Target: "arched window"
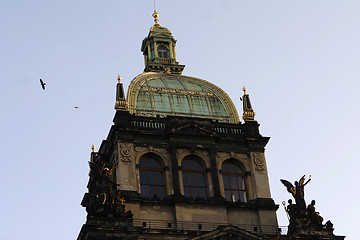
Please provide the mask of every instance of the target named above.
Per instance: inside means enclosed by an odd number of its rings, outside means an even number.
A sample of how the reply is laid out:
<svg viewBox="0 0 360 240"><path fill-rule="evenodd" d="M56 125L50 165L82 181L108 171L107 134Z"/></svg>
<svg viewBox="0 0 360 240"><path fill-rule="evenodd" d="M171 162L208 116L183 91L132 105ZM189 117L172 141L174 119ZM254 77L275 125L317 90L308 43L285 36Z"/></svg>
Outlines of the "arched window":
<svg viewBox="0 0 360 240"><path fill-rule="evenodd" d="M206 190L205 175L205 171L203 167L200 163L200 159L198 157L192 156L187 156L182 162L182 175L183 179L184 195L188 197L197 197L206 198Z"/></svg>
<svg viewBox="0 0 360 240"><path fill-rule="evenodd" d="M156 197L163 198L165 194L165 187L164 180L163 167L155 154L146 154L141 158L140 163L140 177L141 195L144 197Z"/></svg>
<svg viewBox="0 0 360 240"><path fill-rule="evenodd" d="M225 195L226 200L236 202L234 201L246 202L247 200L247 196L245 182L245 175L236 161L237 160L228 160L223 163L222 168L223 174L223 180Z"/></svg>
<svg viewBox="0 0 360 240"><path fill-rule="evenodd" d="M169 58L168 49L165 45L160 45L157 47L158 53L159 58Z"/></svg>

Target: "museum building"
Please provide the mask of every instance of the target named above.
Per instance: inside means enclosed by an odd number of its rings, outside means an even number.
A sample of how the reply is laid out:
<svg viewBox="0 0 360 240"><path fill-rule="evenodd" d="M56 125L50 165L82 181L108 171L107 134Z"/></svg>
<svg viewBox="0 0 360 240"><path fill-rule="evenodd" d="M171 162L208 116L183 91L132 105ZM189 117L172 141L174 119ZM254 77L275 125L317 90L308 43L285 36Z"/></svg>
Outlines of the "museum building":
<svg viewBox="0 0 360 240"><path fill-rule="evenodd" d="M87 219L80 232L77 240L150 239L292 239L278 226L276 212L279 206L271 198L267 169L264 151L270 137L261 136L250 99L244 87L242 97L243 109L241 122L232 100L222 89L207 81L198 78L181 75L185 66L177 61L175 49L176 41L169 30L158 23L159 14L155 11L153 15L155 23L142 43L141 50L144 56L145 67L143 73L137 76L131 81L126 97L120 75L116 89L115 117L109 133L97 152L93 149L90 159L90 168L88 190L83 199L82 206L86 207ZM345 237L337 237L324 234L323 238L310 239L341 239Z"/></svg>

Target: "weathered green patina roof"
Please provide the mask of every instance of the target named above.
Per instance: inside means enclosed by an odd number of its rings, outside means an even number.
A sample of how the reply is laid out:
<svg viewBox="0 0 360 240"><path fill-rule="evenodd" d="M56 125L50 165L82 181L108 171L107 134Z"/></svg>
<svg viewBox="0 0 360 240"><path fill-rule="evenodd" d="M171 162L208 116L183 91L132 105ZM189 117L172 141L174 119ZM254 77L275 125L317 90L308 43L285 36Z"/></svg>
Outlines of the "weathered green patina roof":
<svg viewBox="0 0 360 240"><path fill-rule="evenodd" d="M218 87L206 81L197 78L174 74L151 72L147 72L136 76L131 83L128 90L127 99L130 113L141 116L146 116L153 117L158 116L162 117L169 116L181 116L203 118L208 118L224 122L237 123L240 121L235 107L228 95Z"/></svg>

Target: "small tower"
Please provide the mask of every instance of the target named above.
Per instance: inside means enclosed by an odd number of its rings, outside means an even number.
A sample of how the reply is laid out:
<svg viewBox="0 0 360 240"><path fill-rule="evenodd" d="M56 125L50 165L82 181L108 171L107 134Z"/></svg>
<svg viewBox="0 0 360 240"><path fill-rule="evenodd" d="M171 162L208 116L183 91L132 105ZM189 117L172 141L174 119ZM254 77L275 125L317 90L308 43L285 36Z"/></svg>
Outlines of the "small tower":
<svg viewBox="0 0 360 240"><path fill-rule="evenodd" d="M177 62L176 57L175 49L176 41L173 37L171 31L166 28L161 26L158 22L159 14L155 9L153 15L155 24L151 28L149 33L147 37L143 40L141 50L144 56L145 66L144 72L170 72L173 74L181 74L185 66L186 65L181 65Z"/></svg>
<svg viewBox="0 0 360 240"><path fill-rule="evenodd" d="M244 94L242 98L243 104L243 115L242 117L245 122L250 121L255 121L254 116L255 118L255 113L252 108L249 95L245 92L247 91L244 85L243 90Z"/></svg>
<svg viewBox="0 0 360 240"><path fill-rule="evenodd" d="M127 103L124 92L123 85L121 82L121 78L119 74L117 79L118 81L116 91L116 100L115 109L121 111L127 111Z"/></svg>

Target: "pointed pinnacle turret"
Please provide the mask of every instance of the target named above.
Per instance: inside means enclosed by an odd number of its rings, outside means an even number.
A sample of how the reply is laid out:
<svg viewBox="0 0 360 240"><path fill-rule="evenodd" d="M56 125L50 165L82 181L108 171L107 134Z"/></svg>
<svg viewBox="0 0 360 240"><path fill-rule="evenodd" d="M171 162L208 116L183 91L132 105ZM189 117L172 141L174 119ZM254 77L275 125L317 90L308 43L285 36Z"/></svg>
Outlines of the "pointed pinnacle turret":
<svg viewBox="0 0 360 240"><path fill-rule="evenodd" d="M243 115L242 117L245 122L248 121L255 121L254 116L255 118L255 113L252 108L249 96L246 92L247 91L244 85L243 90L244 94L242 98L243 104Z"/></svg>
<svg viewBox="0 0 360 240"><path fill-rule="evenodd" d="M121 78L120 75L118 75L117 80L118 80L116 94L116 99L115 110L126 111L128 110L127 103L124 92L123 85L121 82Z"/></svg>
<svg viewBox="0 0 360 240"><path fill-rule="evenodd" d="M90 162L94 162L94 158L96 157L95 148L94 144L92 144L91 149L92 150L90 156ZM89 175L90 177L91 170L90 168Z"/></svg>

